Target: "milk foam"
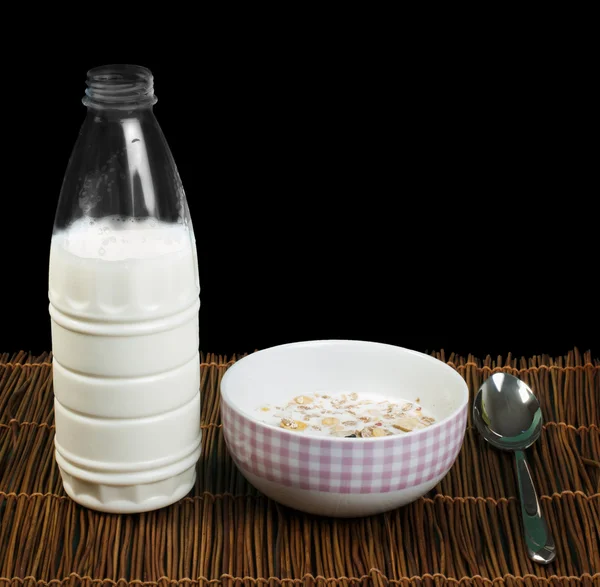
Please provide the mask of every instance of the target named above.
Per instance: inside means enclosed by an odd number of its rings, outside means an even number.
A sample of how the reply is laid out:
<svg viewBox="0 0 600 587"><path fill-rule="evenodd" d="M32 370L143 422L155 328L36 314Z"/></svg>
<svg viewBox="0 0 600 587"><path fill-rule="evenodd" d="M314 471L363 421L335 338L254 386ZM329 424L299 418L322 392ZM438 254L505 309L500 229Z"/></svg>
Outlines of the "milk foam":
<svg viewBox="0 0 600 587"><path fill-rule="evenodd" d="M76 221L67 228L54 234L52 244L77 257L83 258L100 259L107 261L119 261L127 259L148 259L191 249L192 240L188 225L161 222L154 219L130 219L114 216L97 220L83 218Z"/></svg>

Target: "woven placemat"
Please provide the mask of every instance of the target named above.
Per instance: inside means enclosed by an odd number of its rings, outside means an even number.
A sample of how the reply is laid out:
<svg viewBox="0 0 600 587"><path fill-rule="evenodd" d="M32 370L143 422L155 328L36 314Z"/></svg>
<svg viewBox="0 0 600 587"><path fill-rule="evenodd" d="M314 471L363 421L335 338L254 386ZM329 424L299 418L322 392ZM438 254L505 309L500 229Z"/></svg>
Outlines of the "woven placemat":
<svg viewBox="0 0 600 587"><path fill-rule="evenodd" d="M488 447L471 427L470 414L464 445L452 470L428 496L394 512L353 520L318 518L276 505L252 488L234 467L225 447L220 421L218 388L221 378L235 358L203 354L201 374L203 446L196 485L190 495L171 507L141 515L108 515L81 508L65 496L53 454L54 425L51 355L0 354L0 586L101 584L195 585L222 584L226 586L304 584L312 587L401 584L528 585L600 585L600 361L575 350L564 357L480 359L432 353L455 368L467 381L471 395L493 371L516 373L530 385L542 404L545 422L541 438L530 451L534 480L557 547L557 559L547 567L533 565L525 553L512 457Z"/></svg>

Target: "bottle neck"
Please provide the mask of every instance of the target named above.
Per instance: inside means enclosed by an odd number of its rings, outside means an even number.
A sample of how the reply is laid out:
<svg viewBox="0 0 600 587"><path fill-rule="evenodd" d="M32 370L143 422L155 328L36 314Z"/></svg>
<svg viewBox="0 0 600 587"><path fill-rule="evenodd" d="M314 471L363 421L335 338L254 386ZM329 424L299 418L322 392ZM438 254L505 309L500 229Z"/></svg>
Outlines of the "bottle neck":
<svg viewBox="0 0 600 587"><path fill-rule="evenodd" d="M143 67L135 65L123 65L119 64L99 67L89 70L87 76L87 88L82 102L90 109L99 110L130 110L146 108L150 108L156 103L157 99L154 94L153 77L150 71Z"/></svg>

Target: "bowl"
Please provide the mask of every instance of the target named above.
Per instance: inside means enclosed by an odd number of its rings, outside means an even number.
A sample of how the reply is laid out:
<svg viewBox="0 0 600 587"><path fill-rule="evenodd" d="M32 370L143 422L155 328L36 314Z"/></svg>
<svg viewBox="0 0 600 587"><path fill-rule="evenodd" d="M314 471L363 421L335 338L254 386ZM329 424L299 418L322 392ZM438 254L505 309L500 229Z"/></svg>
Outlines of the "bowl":
<svg viewBox="0 0 600 587"><path fill-rule="evenodd" d="M412 350L383 343L349 340L318 340L285 344L258 351L239 360L226 371L221 382L221 411L225 441L233 461L250 484L276 502L307 513L336 517L354 517L371 515L395 509L413 501L430 491L448 473L460 450L464 438L467 418L468 388L462 376L447 364L431 356ZM408 433L368 438L345 438L307 435L262 421L259 405L281 403L299 395L331 393L376 393L398 400L419 400L422 407L436 419L432 425Z"/></svg>

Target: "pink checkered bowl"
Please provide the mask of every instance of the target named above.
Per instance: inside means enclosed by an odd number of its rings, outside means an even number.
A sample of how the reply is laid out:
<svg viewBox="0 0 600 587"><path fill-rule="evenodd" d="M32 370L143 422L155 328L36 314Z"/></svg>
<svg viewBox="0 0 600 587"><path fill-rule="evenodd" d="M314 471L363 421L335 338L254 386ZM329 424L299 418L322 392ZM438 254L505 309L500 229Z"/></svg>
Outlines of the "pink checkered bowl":
<svg viewBox="0 0 600 587"><path fill-rule="evenodd" d="M238 469L255 488L275 501L304 512L335 517L357 517L389 511L413 501L430 491L449 471L459 452L465 435L469 389L460 374L445 363L425 354L395 346L371 342L344 340L322 340L287 344L258 351L239 360L226 371L221 383L221 412L226 445ZM391 399L403 400L420 398L421 406L437 420L431 426L401 435L360 439L305 435L260 421L257 409L260 405L286 402L296 396L314 393L376 393Z"/></svg>

